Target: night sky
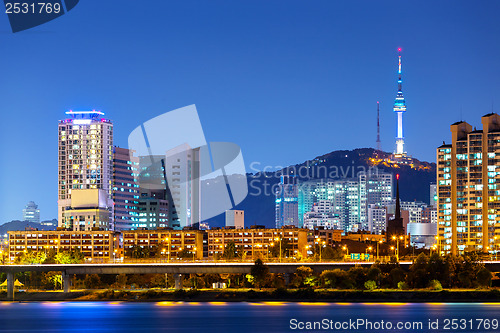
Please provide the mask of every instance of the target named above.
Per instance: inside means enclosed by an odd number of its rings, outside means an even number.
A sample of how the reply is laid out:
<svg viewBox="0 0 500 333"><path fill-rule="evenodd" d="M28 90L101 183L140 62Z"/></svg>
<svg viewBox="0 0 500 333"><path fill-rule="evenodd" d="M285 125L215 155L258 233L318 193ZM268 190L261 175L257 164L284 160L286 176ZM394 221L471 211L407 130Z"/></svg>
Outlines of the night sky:
<svg viewBox="0 0 500 333"><path fill-rule="evenodd" d="M246 165L256 161L270 166L296 164L334 150L375 146L376 135L376 102L380 100L382 146L385 151L394 151L397 120L392 108L397 89L397 47L403 48L403 88L408 110L404 116L406 149L413 157L435 162L435 147L450 139L449 125L462 118L480 129L480 116L500 109L500 2L428 1L272 1L187 1L82 0L71 12L49 23L24 32L12 33L5 14L0 14L1 73L0 78L2 114L0 180L0 223L21 218L24 205L31 200L39 204L42 220L55 218L57 213L57 122L67 110L100 109L115 123L115 144L126 147L129 132L148 119L179 107L196 103L207 140L235 142L241 146Z"/></svg>

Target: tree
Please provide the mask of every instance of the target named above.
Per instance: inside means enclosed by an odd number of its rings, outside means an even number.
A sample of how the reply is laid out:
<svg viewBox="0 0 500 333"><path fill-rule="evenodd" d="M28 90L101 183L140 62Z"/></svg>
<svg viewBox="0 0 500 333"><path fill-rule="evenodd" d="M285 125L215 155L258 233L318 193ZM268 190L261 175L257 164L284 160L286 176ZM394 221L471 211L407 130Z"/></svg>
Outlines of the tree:
<svg viewBox="0 0 500 333"><path fill-rule="evenodd" d="M267 265L265 265L261 259L257 259L255 262L254 266L252 266L250 274L254 278L254 282L257 287L261 288L267 278L269 273L269 269Z"/></svg>
<svg viewBox="0 0 500 333"><path fill-rule="evenodd" d="M483 267L477 274L477 282L478 282L480 286L486 287L490 287L491 286L492 274L489 270Z"/></svg>
<svg viewBox="0 0 500 333"><path fill-rule="evenodd" d="M87 275L89 274L87 274L84 279L84 285L86 289L96 289L101 286L101 281L99 275L95 274Z"/></svg>
<svg viewBox="0 0 500 333"><path fill-rule="evenodd" d="M315 277L313 276L313 272L312 268L305 266L301 266L297 268L295 275L294 284L298 287L302 287L306 285L312 286L314 283Z"/></svg>
<svg viewBox="0 0 500 333"><path fill-rule="evenodd" d="M371 291L377 288L377 284L376 282L372 280L369 280L364 283L365 290L366 289L370 291Z"/></svg>
<svg viewBox="0 0 500 333"><path fill-rule="evenodd" d="M148 247L138 246L140 245L134 245L133 247L126 251L127 252L127 256L137 259L145 258L149 257L150 252Z"/></svg>
<svg viewBox="0 0 500 333"><path fill-rule="evenodd" d="M127 275L125 274L120 274L116 276L116 283L118 287L124 289L126 287L127 283Z"/></svg>
<svg viewBox="0 0 500 333"><path fill-rule="evenodd" d="M237 251L235 243L233 241L229 241L224 250L223 257L223 258L227 260L231 260L237 257Z"/></svg>
<svg viewBox="0 0 500 333"><path fill-rule="evenodd" d="M353 282L346 271L339 269L332 270L326 270L321 273L320 277L320 281L323 287L330 288L352 289L354 285Z"/></svg>
<svg viewBox="0 0 500 333"><path fill-rule="evenodd" d="M80 263L84 261L84 257L83 253L79 250L72 250L68 252L66 251L57 253L54 258L55 262L59 264L76 264Z"/></svg>
<svg viewBox="0 0 500 333"><path fill-rule="evenodd" d="M23 252L20 257L18 257L16 261L17 261L21 264L42 264L45 260L47 256L44 252L39 252L30 251L26 252Z"/></svg>

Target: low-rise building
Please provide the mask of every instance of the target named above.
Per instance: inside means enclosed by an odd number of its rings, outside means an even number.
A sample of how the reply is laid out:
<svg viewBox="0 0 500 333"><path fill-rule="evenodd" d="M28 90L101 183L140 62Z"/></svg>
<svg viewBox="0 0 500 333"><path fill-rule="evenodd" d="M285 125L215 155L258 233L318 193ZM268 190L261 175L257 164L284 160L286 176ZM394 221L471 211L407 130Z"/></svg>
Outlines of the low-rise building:
<svg viewBox="0 0 500 333"><path fill-rule="evenodd" d="M299 253L304 256L307 256L307 229L292 227L288 227L269 229L257 227L251 228L247 229L228 229L224 228L207 230L208 238L208 257L221 256L229 243L233 242L237 250L246 252L247 257L255 257L259 254L264 257L268 256L272 247L277 246L280 242L286 246L286 251L285 256L292 257Z"/></svg>
<svg viewBox="0 0 500 333"><path fill-rule="evenodd" d="M47 231L31 230L27 231L8 231L9 241L9 257L12 262L25 252L33 251L36 252L54 250L68 252L76 249L83 254L85 259L94 262L106 262L114 259L116 255L115 248L118 247L116 242L117 238L115 233L111 231Z"/></svg>
<svg viewBox="0 0 500 333"><path fill-rule="evenodd" d="M203 259L204 255L204 231L196 230L178 230L167 229L163 230L141 230L125 231L122 233L123 239L123 247L126 259L133 257L130 253L136 247L149 250L150 255L159 254L159 258L174 259L178 258L179 254L188 251L191 253L195 252L194 257L197 259Z"/></svg>
<svg viewBox="0 0 500 333"><path fill-rule="evenodd" d="M341 242L343 230L328 229L321 227L316 227L308 233L308 243L312 248L316 244L320 244L325 245L332 246L336 243Z"/></svg>

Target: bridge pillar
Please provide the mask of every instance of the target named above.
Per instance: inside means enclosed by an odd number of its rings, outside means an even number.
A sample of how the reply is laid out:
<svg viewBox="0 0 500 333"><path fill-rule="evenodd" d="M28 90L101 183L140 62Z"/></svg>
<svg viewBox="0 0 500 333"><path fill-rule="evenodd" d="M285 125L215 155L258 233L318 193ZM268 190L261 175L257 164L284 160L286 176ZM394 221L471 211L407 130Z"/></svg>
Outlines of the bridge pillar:
<svg viewBox="0 0 500 333"><path fill-rule="evenodd" d="M289 273L284 273L283 276L285 282L285 286L288 286L290 284L291 280L291 274Z"/></svg>
<svg viewBox="0 0 500 333"><path fill-rule="evenodd" d="M10 300L14 300L14 273L12 272L7 272L7 299Z"/></svg>
<svg viewBox="0 0 500 333"><path fill-rule="evenodd" d="M175 288L176 290L184 288L183 287L183 278L182 274L174 274Z"/></svg>
<svg viewBox="0 0 500 333"><path fill-rule="evenodd" d="M70 285L71 283L70 274L67 274L64 270L62 273L63 287L64 294L65 293L69 293L70 291Z"/></svg>

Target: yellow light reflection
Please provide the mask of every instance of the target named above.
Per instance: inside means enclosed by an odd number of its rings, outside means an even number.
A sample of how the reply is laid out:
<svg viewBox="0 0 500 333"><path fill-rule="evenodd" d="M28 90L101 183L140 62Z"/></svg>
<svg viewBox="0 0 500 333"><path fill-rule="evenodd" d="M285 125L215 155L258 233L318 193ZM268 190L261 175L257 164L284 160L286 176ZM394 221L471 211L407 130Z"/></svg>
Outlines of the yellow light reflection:
<svg viewBox="0 0 500 333"><path fill-rule="evenodd" d="M209 304L217 306L224 306L228 304L225 302L209 302Z"/></svg>
<svg viewBox="0 0 500 333"><path fill-rule="evenodd" d="M300 302L297 304L308 306L325 306L329 305L329 303L321 302Z"/></svg>

